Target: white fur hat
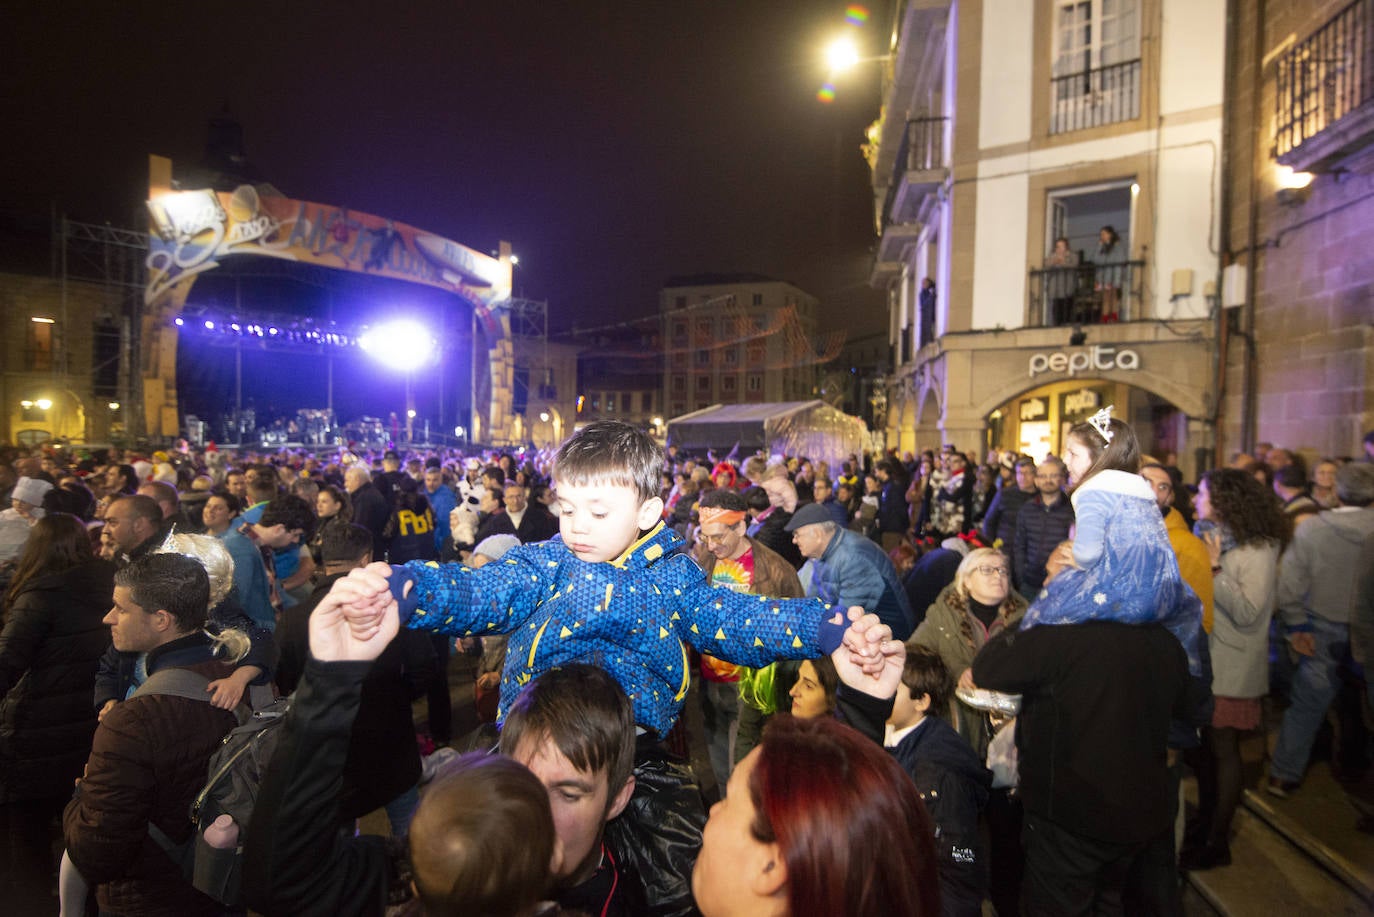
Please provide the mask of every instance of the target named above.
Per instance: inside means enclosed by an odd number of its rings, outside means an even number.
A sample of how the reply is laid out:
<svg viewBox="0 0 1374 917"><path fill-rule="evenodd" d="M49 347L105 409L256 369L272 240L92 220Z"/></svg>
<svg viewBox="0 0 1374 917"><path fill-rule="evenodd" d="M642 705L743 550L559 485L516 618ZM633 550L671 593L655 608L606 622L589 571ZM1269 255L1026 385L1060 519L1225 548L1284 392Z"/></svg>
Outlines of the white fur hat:
<svg viewBox="0 0 1374 917"><path fill-rule="evenodd" d="M34 506L41 506L45 494L52 489L53 485L41 479L26 477L20 477L11 494L12 499L21 501Z"/></svg>

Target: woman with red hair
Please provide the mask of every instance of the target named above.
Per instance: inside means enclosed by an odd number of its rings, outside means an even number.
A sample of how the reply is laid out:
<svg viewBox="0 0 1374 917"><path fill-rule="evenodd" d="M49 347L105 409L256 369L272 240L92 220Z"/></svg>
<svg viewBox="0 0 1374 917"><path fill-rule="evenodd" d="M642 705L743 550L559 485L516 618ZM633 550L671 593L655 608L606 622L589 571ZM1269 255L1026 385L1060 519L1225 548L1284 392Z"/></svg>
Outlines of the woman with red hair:
<svg viewBox="0 0 1374 917"><path fill-rule="evenodd" d="M782 715L767 727L761 744L734 768L726 797L713 807L693 875L693 893L704 917L823 914L856 917L935 917L940 910L933 828L913 783L891 755L868 738L827 716L808 720Z"/></svg>

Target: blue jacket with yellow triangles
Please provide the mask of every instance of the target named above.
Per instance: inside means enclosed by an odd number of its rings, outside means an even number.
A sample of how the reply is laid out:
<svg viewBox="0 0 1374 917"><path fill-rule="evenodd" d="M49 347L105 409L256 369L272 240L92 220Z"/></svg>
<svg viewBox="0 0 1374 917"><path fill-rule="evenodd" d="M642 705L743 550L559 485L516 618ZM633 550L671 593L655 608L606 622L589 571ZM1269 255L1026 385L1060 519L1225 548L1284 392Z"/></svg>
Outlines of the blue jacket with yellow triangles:
<svg viewBox="0 0 1374 917"><path fill-rule="evenodd" d="M828 654L840 645L847 623L817 599L777 599L713 588L674 532L660 523L613 562L591 563L577 559L558 539L511 548L501 559L476 570L456 563L440 565L416 561L395 568L390 584L407 627L456 635L509 634L509 643L500 696L501 717L525 684L549 669L575 662L591 662L608 670L632 698L637 723L663 736L672 727L689 687L688 643L707 655L756 668L778 659L806 659ZM403 598L404 586L412 581L415 587Z"/></svg>

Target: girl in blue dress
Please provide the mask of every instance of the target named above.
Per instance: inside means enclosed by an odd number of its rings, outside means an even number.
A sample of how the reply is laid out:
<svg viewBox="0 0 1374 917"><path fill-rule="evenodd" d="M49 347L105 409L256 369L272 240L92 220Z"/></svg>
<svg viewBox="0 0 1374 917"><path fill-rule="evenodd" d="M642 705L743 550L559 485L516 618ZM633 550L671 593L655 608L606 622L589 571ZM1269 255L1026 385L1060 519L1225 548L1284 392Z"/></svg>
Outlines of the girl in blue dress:
<svg viewBox="0 0 1374 917"><path fill-rule="evenodd" d="M1201 620L1201 605L1195 594L1182 580L1163 520L1149 484L1138 473L1141 449L1131 426L1110 416L1111 406L1069 430L1063 457L1069 472L1076 521L1072 549L1073 563L1051 578L1028 610L1020 625L1022 630L1041 624L1068 624L1099 620L1135 624L1162 623L1177 637L1187 653L1192 674L1201 674L1197 643Z"/></svg>

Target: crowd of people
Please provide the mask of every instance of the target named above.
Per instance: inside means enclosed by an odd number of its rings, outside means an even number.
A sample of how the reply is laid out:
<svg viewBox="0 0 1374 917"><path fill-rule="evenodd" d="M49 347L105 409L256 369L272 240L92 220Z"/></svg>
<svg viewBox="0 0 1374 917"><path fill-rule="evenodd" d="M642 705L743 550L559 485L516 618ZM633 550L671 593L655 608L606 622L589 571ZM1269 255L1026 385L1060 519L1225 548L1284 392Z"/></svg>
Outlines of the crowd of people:
<svg viewBox="0 0 1374 917"><path fill-rule="evenodd" d="M1266 443L1187 484L1171 456L1143 456L1131 427L1105 412L1067 431L1062 456L940 450L853 456L835 466L803 456L690 455L620 423L593 424L554 450L275 451L6 449L0 467L0 813L7 871L2 894L24 913L51 913L61 851L62 913L142 914L257 913L946 914L1083 913L1120 902L1136 913L1180 913L1179 870L1225 868L1243 782L1241 739L1264 726L1269 697L1285 707L1264 786L1278 797L1299 793L1319 729L1342 691L1374 696L1359 666L1374 658L1374 433L1361 460L1303 457ZM237 720L287 694L293 699L251 823L234 826L243 858L243 899L227 905L192 887L159 840L191 837L187 806L204 781L208 756ZM477 735L456 737L447 670L451 652L475 655ZM1342 726L1332 766L1352 780L1369 767L1369 736L1358 716ZM158 671L194 671L204 700L146 687ZM1199 802L1178 838L1179 780L1195 773ZM356 818L384 809L392 837L354 836ZM684 703L700 703L704 734L690 738L681 718ZM710 773L692 772L691 740L703 740ZM426 699L425 733L417 737L410 704Z"/></svg>

